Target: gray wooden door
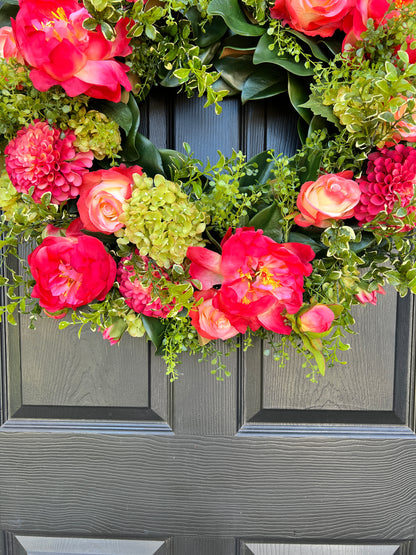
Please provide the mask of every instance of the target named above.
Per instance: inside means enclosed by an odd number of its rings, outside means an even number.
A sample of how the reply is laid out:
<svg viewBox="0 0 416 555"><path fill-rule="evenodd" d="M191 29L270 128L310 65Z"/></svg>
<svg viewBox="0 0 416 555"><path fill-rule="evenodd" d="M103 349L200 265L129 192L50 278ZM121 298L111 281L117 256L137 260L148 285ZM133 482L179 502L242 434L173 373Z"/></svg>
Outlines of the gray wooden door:
<svg viewBox="0 0 416 555"><path fill-rule="evenodd" d="M124 337L121 346L112 347L98 334L84 332L79 341L75 330L58 331L56 321L42 320L36 332L27 329L28 320L23 316L17 328L2 329L2 424L0 436L0 554L58 554L293 555L385 555L414 553L416 526L416 485L414 304L412 298L398 299L392 290L377 305L357 311L359 335L351 337L353 350L345 355L349 365L333 368L315 385L306 380L300 360L294 358L284 370L263 354L260 342L250 352L231 354L228 365L232 375L221 384L210 374L212 365L184 356L180 379L172 385L167 381L162 360L152 355L152 347L141 340ZM240 107L238 100L226 100L222 117L202 108L202 102L169 96L154 94L142 115L143 130L158 147L180 148L184 140L191 144L197 157L215 159L217 147L228 154L234 146L252 155L268 147L290 154L296 146L296 118L282 99Z"/></svg>

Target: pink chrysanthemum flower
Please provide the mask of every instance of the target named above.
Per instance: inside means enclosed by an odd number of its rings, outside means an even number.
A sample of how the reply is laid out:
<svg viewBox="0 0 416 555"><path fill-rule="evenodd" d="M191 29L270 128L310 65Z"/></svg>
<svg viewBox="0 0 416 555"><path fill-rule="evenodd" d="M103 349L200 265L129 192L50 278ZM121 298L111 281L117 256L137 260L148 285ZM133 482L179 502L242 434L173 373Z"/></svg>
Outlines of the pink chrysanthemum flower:
<svg viewBox="0 0 416 555"><path fill-rule="evenodd" d="M147 287L143 286L140 279L137 275L133 264L125 263L132 258L132 254L120 261L117 273L117 280L119 284L119 289L125 300L126 304L136 312L148 316L162 318L166 318L173 306L167 305L163 305L159 298L153 299L151 293L153 287L152 284ZM147 268L148 258L143 256L142 258ZM154 272L155 277L159 277L161 273Z"/></svg>
<svg viewBox="0 0 416 555"><path fill-rule="evenodd" d="M372 221L384 209L389 215L392 211L395 203L399 201L402 207L407 208L407 215L416 210L416 206L409 206L414 197L414 190L416 183L416 148L399 144L392 149L384 148L369 155L366 176L359 180L359 184L361 192L360 202L355 208L354 217L362 224Z"/></svg>
<svg viewBox="0 0 416 555"><path fill-rule="evenodd" d="M43 121L36 120L33 124L18 131L17 135L8 145L5 150L6 158L6 169L13 184L17 191L27 194L30 188L34 186L33 197L34 201L39 203L43 194L47 192L52 192L51 202L59 204L71 198L76 198L79 194L79 188L82 183L82 176L92 164L93 152L78 152L73 145L76 138L71 130L62 131Z"/></svg>

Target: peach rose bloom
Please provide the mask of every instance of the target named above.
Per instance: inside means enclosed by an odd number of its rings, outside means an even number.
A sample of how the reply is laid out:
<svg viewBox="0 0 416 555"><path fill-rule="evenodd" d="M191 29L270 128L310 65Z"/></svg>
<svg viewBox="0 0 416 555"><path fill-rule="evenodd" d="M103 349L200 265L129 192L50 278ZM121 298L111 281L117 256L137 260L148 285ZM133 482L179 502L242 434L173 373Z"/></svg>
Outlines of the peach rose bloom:
<svg viewBox="0 0 416 555"><path fill-rule="evenodd" d="M354 208L358 203L360 199L361 193L359 185L351 179L354 173L350 171L345 171L334 174L326 174L319 177L315 182L310 181L303 184L297 199L297 206L300 212L295 218L295 223L302 227L307 227L312 225L323 228L329 227L334 220L347 219L353 216L354 212Z"/></svg>
<svg viewBox="0 0 416 555"><path fill-rule="evenodd" d="M142 169L138 166L127 167L122 164L120 167L95 171L84 174L82 183L79 190L80 196L77 205L81 220L83 224L83 228L90 231L111 234L122 228L124 224L120 222L119 218L123 211L122 206L125 201L131 197L132 192L133 174L142 174Z"/></svg>
<svg viewBox="0 0 416 555"><path fill-rule="evenodd" d="M226 340L238 334L238 330L233 327L224 313L220 310L214 307L212 303L213 297L217 294L215 289L195 292L195 299L204 298L203 302L190 312L191 322L201 337L208 340L219 339Z"/></svg>

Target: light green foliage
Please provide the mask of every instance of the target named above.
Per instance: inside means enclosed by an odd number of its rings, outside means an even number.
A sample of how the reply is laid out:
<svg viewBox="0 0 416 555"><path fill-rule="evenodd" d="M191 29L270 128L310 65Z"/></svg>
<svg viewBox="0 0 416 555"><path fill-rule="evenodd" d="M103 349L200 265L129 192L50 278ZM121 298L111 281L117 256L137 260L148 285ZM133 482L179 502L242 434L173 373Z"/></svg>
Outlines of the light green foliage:
<svg viewBox="0 0 416 555"><path fill-rule="evenodd" d="M144 176L135 173L132 197L123 206L124 213L120 219L127 226L117 234L121 236L118 241L120 245L130 242L137 246L141 255L151 257L160 267L169 268L174 264L181 264L185 257L188 246L198 245L203 246L202 233L205 229L206 223L206 217L194 204L189 201L187 196L176 183L166 180L162 175L156 175L154 179Z"/></svg>
<svg viewBox="0 0 416 555"><path fill-rule="evenodd" d="M5 147L8 141L14 137L19 129L32 123L35 119L48 120L63 128L73 113L77 114L81 107L86 106L88 99L84 95L72 98L67 96L61 87L56 86L45 92L41 92L34 88L29 78L29 69L16 63L8 62L0 58L0 137L3 142L0 146Z"/></svg>
<svg viewBox="0 0 416 555"><path fill-rule="evenodd" d="M250 9L252 13L252 17L260 24L264 24L267 19L269 8L268 4L266 0L243 0L243 4Z"/></svg>
<svg viewBox="0 0 416 555"><path fill-rule="evenodd" d="M76 136L76 140L74 141L74 145L79 151L83 152L92 151L96 159L101 160L108 156L114 161L118 153L121 149L121 138L119 128L116 122L111 120L104 114L95 110L89 110L88 112L84 106L76 113L72 114L70 119L66 123L69 129L73 130Z"/></svg>

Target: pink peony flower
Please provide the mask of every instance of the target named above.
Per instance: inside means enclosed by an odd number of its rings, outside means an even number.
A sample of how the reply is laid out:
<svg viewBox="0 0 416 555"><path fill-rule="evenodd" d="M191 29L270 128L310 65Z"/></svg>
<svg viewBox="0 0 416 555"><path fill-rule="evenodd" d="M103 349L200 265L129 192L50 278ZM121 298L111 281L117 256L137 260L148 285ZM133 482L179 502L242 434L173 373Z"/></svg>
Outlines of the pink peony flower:
<svg viewBox="0 0 416 555"><path fill-rule="evenodd" d="M28 194L30 188L34 186L33 197L34 201L39 203L43 194L49 191L52 195L51 202L59 204L71 198L77 197L82 180L82 176L92 164L93 158L92 152L78 153L74 147L75 135L69 130L63 132L45 122L35 121L34 123L18 131L16 138L11 141L5 149L6 159L6 169L11 180L17 191Z"/></svg>
<svg viewBox="0 0 416 555"><path fill-rule="evenodd" d="M117 280L119 284L120 293L124 297L126 304L136 312L148 316L160 318L166 318L172 309L174 305L163 305L159 298L153 300L151 293L153 287L151 283L149 286L143 286L136 272L133 264L125 263L131 259L133 255L129 255L121 260L118 266L117 275ZM142 256L142 258L147 268L149 258ZM154 274L157 277L161 275L156 271Z"/></svg>
<svg viewBox="0 0 416 555"><path fill-rule="evenodd" d="M415 211L415 207L409 205L413 199L416 180L416 148L399 144L392 149L384 148L368 155L368 164L365 176L358 181L361 192L360 202L355 208L354 215L360 224L372 221L379 212L385 210L388 214L392 212L394 204L400 200L400 206L407 208L408 214Z"/></svg>
<svg viewBox="0 0 416 555"><path fill-rule="evenodd" d="M102 243L97 238L80 234L75 226L74 234L69 226L66 236L48 236L43 241L28 257L29 268L36 283L31 296L39 299L39 305L54 317L61 318L65 313L56 315L52 314L70 308L74 309L87 304L95 300L102 301L115 282L117 266L115 262Z"/></svg>
<svg viewBox="0 0 416 555"><path fill-rule="evenodd" d="M129 19L122 19L115 25L116 38L112 41L106 39L101 30L89 31L83 28L83 21L90 17L86 9L76 0L20 0L20 8L15 20L11 20L18 47L28 65L33 68L30 75L33 84L39 91L45 91L54 85L61 85L70 97L82 94L119 103L121 96L121 85L127 90L131 90L131 85L127 77L128 66L115 60L115 57L128 55L132 52L127 35Z"/></svg>
<svg viewBox="0 0 416 555"><path fill-rule="evenodd" d="M277 333L290 334L291 328L285 319L285 314L295 314L302 306L303 278L311 273L313 267L308 263L314 258L314 251L307 245L296 243L279 244L263 234L262 230L256 231L252 228L238 228L234 234L227 233L222 243L222 255L213 255L212 251L201 247L188 247L187 256L191 260L190 273L191 277L200 281L204 289L207 283L222 284L212 301L212 306L222 312L237 331L244 334L248 327L254 331L262 326Z"/></svg>
<svg viewBox="0 0 416 555"><path fill-rule="evenodd" d="M335 316L333 311L327 306L322 304L318 304L310 308L301 314L298 319L299 327L300 331L306 333L308 332L313 333L323 333L329 331Z"/></svg>
<svg viewBox="0 0 416 555"><path fill-rule="evenodd" d="M203 297L203 302L194 309L190 311L189 315L192 323L201 337L209 340L218 339L228 339L238 334L238 330L232 326L226 315L220 310L213 306L213 299L216 294L215 288L210 290L196 291L194 295L197 300Z"/></svg>
<svg viewBox="0 0 416 555"><path fill-rule="evenodd" d="M380 294L384 295L385 291L381 285L380 285L377 290L371 292L365 291L367 290L361 289L360 291L356 296L357 300L362 304L366 304L369 303L375 305L377 304L377 295Z"/></svg>
<svg viewBox="0 0 416 555"><path fill-rule="evenodd" d="M137 173L142 175L142 168L138 166L127 167L122 165L119 167L106 170L100 170L84 174L82 183L79 190L80 197L77 204L78 210L85 229L96 232L100 232L110 234L116 232L125 225L119 221L119 216L123 213L122 207L123 203L131 197L132 192L133 174Z"/></svg>
<svg viewBox="0 0 416 555"><path fill-rule="evenodd" d="M17 60L20 64L24 64L24 60L18 48L17 47L12 27L5 26L0 28L0 58L8 59L13 58Z"/></svg>
<svg viewBox="0 0 416 555"><path fill-rule="evenodd" d="M301 213L294 217L297 225L304 227L312 225L323 228L330 226L333 221L350 218L354 213L354 208L359 201L360 197L360 189L357 183L350 178L354 176L350 170L335 174L326 174L319 177L316 182L310 181L303 184L297 199L297 206Z"/></svg>
<svg viewBox="0 0 416 555"><path fill-rule="evenodd" d="M305 35L327 37L332 36L337 29L342 29L344 19L355 5L355 0L276 0L274 6L270 9L270 14L272 18L283 20L283 23L288 25L292 28L305 34Z"/></svg>

